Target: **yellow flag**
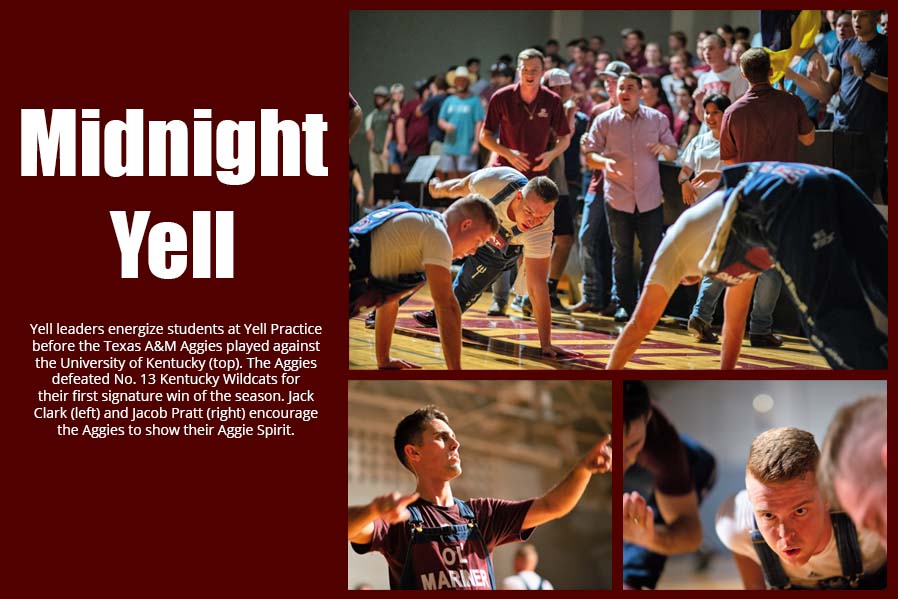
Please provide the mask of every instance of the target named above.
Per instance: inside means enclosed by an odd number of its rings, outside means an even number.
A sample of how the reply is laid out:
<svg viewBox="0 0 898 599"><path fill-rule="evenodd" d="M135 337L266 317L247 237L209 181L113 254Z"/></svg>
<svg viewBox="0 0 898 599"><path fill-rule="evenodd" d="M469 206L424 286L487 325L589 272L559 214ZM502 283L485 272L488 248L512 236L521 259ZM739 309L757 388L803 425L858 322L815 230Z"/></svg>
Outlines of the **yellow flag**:
<svg viewBox="0 0 898 599"><path fill-rule="evenodd" d="M802 10L791 27L791 45L786 49L775 52L765 48L770 56L772 72L771 83L779 81L783 76L793 57L812 47L821 25L821 14L819 10Z"/></svg>

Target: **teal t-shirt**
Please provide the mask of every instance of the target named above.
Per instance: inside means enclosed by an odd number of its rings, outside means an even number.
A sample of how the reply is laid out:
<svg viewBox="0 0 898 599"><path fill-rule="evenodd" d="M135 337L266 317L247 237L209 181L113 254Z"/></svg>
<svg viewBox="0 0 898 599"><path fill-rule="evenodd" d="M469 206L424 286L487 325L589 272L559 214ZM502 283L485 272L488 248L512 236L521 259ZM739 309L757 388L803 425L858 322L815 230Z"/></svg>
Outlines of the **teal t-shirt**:
<svg viewBox="0 0 898 599"><path fill-rule="evenodd" d="M447 133L444 139L443 152L452 155L471 155L471 148L474 142L475 128L476 123L484 120L485 114L480 99L475 96L469 96L465 98L459 98L455 96L449 96L440 108L439 119L447 121L457 129L451 133Z"/></svg>

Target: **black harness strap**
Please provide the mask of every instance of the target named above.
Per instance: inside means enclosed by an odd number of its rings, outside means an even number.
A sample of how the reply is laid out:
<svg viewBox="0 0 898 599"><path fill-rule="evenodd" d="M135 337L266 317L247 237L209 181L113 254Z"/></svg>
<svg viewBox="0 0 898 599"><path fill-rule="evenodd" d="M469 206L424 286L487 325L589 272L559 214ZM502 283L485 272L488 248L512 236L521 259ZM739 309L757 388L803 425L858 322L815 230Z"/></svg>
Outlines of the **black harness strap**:
<svg viewBox="0 0 898 599"><path fill-rule="evenodd" d="M831 520L842 571L842 575L819 581L818 588L836 589L849 587L857 588L863 577L863 562L855 525L844 512L831 512ZM750 533L753 546L760 560L766 583L769 588L777 590L795 589L784 570L779 557L767 544L758 528L756 520L753 516L754 529Z"/></svg>

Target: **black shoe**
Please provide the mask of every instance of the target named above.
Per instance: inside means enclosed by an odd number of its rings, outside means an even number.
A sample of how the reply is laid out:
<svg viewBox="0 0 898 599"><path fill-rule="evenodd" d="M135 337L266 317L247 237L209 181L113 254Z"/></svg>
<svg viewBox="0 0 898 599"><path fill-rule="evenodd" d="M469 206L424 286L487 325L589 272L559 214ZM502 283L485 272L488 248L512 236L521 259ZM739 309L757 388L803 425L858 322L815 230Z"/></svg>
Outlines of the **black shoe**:
<svg viewBox="0 0 898 599"><path fill-rule="evenodd" d="M555 295L550 295L550 303L551 311L556 313L563 314L570 314L571 310L562 304L561 300Z"/></svg>
<svg viewBox="0 0 898 599"><path fill-rule="evenodd" d="M497 301L493 301L488 309L486 313L489 316L507 316L507 305L498 303Z"/></svg>
<svg viewBox="0 0 898 599"><path fill-rule="evenodd" d="M583 313L587 312L594 313L599 313L602 309L598 306L589 302L585 298L576 304L571 306L568 310L572 313Z"/></svg>
<svg viewBox="0 0 898 599"><path fill-rule="evenodd" d="M521 312L524 299L524 296L516 295L512 301L510 305L510 309L517 312Z"/></svg>
<svg viewBox="0 0 898 599"><path fill-rule="evenodd" d="M782 346L784 342L781 337L772 333L768 333L766 334L750 334L750 342L752 347L778 347Z"/></svg>
<svg viewBox="0 0 898 599"><path fill-rule="evenodd" d="M374 329L376 325L376 311L370 311L366 316L365 321L365 325L366 329Z"/></svg>
<svg viewBox="0 0 898 599"><path fill-rule="evenodd" d="M618 303L614 301L610 301L605 307L601 309L600 314L603 316L611 317L615 315L619 307Z"/></svg>
<svg viewBox="0 0 898 599"><path fill-rule="evenodd" d="M421 325L425 327L433 328L437 327L437 323L434 310L430 310L428 311L419 311L413 312L413 318Z"/></svg>
<svg viewBox="0 0 898 599"><path fill-rule="evenodd" d="M700 318L694 317L690 317L687 325L687 329L699 342L706 343L718 343L718 336L711 330L711 326Z"/></svg>
<svg viewBox="0 0 898 599"><path fill-rule="evenodd" d="M628 311L623 307L619 307L615 313L613 317L615 322L628 322L630 318Z"/></svg>
<svg viewBox="0 0 898 599"><path fill-rule="evenodd" d="M520 310L523 316L530 318L533 314L533 309L532 304L529 297L525 296L520 306Z"/></svg>

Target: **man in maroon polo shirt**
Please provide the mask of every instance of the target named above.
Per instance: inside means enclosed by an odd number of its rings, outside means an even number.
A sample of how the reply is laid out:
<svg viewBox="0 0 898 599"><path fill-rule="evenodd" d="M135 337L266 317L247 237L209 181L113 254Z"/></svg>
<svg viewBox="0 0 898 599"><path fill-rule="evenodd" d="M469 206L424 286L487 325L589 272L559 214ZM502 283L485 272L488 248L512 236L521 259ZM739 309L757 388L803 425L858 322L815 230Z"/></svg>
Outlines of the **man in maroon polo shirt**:
<svg viewBox="0 0 898 599"><path fill-rule="evenodd" d="M564 113L563 102L559 96L541 85L544 68L544 56L540 51L531 48L523 50L518 56L517 67L520 78L519 82L500 89L493 95L488 104L485 121L480 134L480 144L494 154L489 166L509 166L515 168L529 180L540 175L548 175L548 169L553 160L564 153L570 142L571 131ZM507 301L507 290L494 288L494 299L500 312L504 312L504 306ZM555 297L552 308L556 311L568 312ZM550 297L558 280L550 284Z"/></svg>

